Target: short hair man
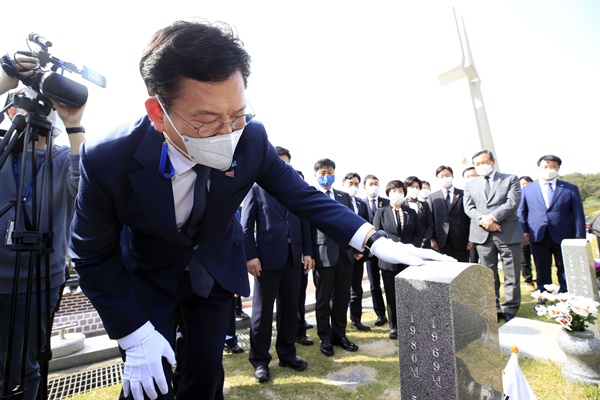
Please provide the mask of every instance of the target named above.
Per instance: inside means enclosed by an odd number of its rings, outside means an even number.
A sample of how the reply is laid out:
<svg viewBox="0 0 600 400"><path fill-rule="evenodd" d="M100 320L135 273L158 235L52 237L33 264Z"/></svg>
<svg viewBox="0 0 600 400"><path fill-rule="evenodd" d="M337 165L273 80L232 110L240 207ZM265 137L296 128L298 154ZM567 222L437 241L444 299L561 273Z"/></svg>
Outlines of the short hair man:
<svg viewBox="0 0 600 400"><path fill-rule="evenodd" d="M520 280L521 246L523 233L516 212L519 205L521 194L517 176L501 173L495 170L495 159L492 151L484 150L473 155L472 160L474 166L479 177L467 184L464 193L464 205L465 211L471 220L469 240L476 244L481 265L491 269L494 274L496 298L496 305L498 318L504 318L507 322L516 316L521 301ZM498 266L498 258L499 254L502 260L504 276L504 286L505 302L500 305Z"/></svg>
<svg viewBox="0 0 600 400"><path fill-rule="evenodd" d="M244 96L250 69L250 57L230 27L224 23L178 21L154 33L138 64L149 95L145 103L147 114L134 123L122 126L97 142L83 146L81 160L82 175L72 228L71 257L79 274L81 287L99 313L109 336L117 340L124 353L123 395L141 399L145 393L151 398L223 398L222 352L231 298L235 295L248 296L250 292L241 226L234 215L255 182L296 215L318 226L340 244L362 250L366 245L379 257L404 259L411 263L422 263L424 257L442 259L436 255L394 243L346 207L328 199L301 179L296 171L285 164L269 142L263 124L253 120L254 114ZM187 352L177 357L184 362L176 395L170 385L174 355L175 328L181 326Z"/></svg>
<svg viewBox="0 0 600 400"><path fill-rule="evenodd" d="M454 177L452 168L449 166L441 165L436 170L436 178L441 189L432 193L429 198L428 201L432 214L433 224L433 231L431 243L432 248L455 258L460 262L469 262L469 249L474 246L469 240L469 230L470 220L464 210L463 200L464 194L463 190L456 188L453 184Z"/></svg>
<svg viewBox="0 0 600 400"><path fill-rule="evenodd" d="M373 309L377 317L374 326L383 326L388 320L386 317L386 306L383 297L383 293L381 285L382 280L381 273L378 266L379 261L377 257L369 254L366 261L366 265L367 273L370 285L371 298L373 305ZM380 184L379 180L375 175L369 174L363 179L363 189L367 196L361 200L367 204L368 220L372 224L376 210L389 204L389 199L379 196L380 190Z"/></svg>
<svg viewBox="0 0 600 400"><path fill-rule="evenodd" d="M362 282L364 271L365 256L369 255L367 250L366 252L354 254L354 258L350 296L350 305L349 303L351 326L354 328L363 331L370 331L370 327L366 326L361 322L362 314L362 299L363 295ZM361 179L360 175L355 172L350 172L345 175L342 184L342 189L346 191L350 196L352 207L356 214L367 220L368 214L367 205L360 199L356 196L359 190Z"/></svg>
<svg viewBox="0 0 600 400"><path fill-rule="evenodd" d="M537 182L523 187L521 200L518 211L519 219L524 232L525 242L530 243L532 254L536 268L536 281L538 290L544 290L544 285L552 283L552 256L557 268L557 276L560 287L559 291L565 293L568 289L565 274L561 246L562 240L572 238L586 238L585 219L582 200L577 186L557 178L562 162L560 158L554 155L543 155L537 162L539 178Z"/></svg>
<svg viewBox="0 0 600 400"><path fill-rule="evenodd" d="M297 315L298 303L303 265L312 266L312 246L310 224L290 212L263 189L255 184L242 203L241 222L244 234L244 245L249 273L254 276L254 290L250 332L250 348L249 361L254 367L256 380L261 383L270 380L269 363L272 357L269 353L271 343L274 302L277 298L278 309L276 350L279 358L279 365L299 371L306 369L308 362L296 356ZM276 145L278 156L289 166L291 155L287 149Z"/></svg>

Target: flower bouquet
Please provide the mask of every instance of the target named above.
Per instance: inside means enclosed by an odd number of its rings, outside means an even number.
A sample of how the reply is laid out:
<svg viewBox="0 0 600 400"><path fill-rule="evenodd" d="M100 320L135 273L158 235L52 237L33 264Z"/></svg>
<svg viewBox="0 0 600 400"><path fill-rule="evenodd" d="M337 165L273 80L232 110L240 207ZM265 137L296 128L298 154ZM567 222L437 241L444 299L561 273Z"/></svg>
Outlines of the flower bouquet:
<svg viewBox="0 0 600 400"><path fill-rule="evenodd" d="M539 303L535 308L537 312L538 316L545 316L556 321L565 329L571 331L584 331L588 325L595 323L597 310L600 303L589 298L578 296L568 293L558 293L559 286L552 284L543 286L547 290L543 292L537 290L530 295L537 299Z"/></svg>

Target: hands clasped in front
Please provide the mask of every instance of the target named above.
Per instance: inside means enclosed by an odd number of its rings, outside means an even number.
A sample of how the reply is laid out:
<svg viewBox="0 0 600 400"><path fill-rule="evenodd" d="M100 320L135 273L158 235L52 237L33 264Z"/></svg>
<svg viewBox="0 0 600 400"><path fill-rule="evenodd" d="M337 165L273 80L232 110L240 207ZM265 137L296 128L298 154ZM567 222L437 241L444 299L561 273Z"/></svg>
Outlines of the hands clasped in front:
<svg viewBox="0 0 600 400"><path fill-rule="evenodd" d="M371 248L371 253L378 258L384 261L395 264L420 265L426 260L452 262L456 262L457 260L449 256L437 252L431 249L418 248L410 244L406 244L399 242L395 242L391 239L387 238L380 238L374 242Z"/></svg>
<svg viewBox="0 0 600 400"><path fill-rule="evenodd" d="M135 400L144 400L144 392L152 399L156 399L158 395L155 389L155 383L162 394L167 394L169 388L169 384L166 379L163 369L162 360L163 356L172 365L176 365L175 354L169 343L158 331L154 330L142 340L134 345L126 349L126 358L123 379L123 394L127 397L130 392Z"/></svg>

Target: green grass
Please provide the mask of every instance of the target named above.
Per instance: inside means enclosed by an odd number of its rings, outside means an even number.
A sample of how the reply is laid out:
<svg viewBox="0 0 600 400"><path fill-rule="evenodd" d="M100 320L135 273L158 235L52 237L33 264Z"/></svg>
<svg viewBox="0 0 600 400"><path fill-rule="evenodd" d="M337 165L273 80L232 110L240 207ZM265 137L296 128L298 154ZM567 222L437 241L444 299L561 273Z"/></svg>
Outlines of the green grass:
<svg viewBox="0 0 600 400"><path fill-rule="evenodd" d="M315 345L308 347L298 345L298 355L310 362L307 371L297 372L277 366L278 359L274 358L270 365L272 380L264 384L256 383L253 377L253 369L248 360L248 353L224 355L223 363L225 371L225 398L230 399L306 399L326 398L328 400L356 399L367 400L399 398L399 368L397 354L397 344L387 338L388 329L374 327L371 332L359 332L349 329L348 338L362 347L357 353L349 353L337 348L334 357L325 357L320 352L315 329L309 330L309 336L315 341ZM600 399L600 388L593 386L580 386L565 382L561 375L561 365L547 361L538 361L522 357L518 360L522 370L538 399L550 400L575 399ZM372 382L353 389L337 387L326 375L333 373L343 373L346 367L360 368L363 373L372 377ZM523 283L522 288L522 302L517 316L548 322L546 318L537 316L534 310L536 302L530 295L533 291ZM120 390L120 385L99 389L83 395L73 396L73 400L105 400L117 398ZM389 348L388 354L379 354L368 349L378 343L383 343L382 349ZM373 311L363 314L363 322L371 327L375 319ZM597 245L595 241L592 246L593 255L597 255ZM502 353L503 365L508 361L508 356ZM276 358L273 344L271 351Z"/></svg>

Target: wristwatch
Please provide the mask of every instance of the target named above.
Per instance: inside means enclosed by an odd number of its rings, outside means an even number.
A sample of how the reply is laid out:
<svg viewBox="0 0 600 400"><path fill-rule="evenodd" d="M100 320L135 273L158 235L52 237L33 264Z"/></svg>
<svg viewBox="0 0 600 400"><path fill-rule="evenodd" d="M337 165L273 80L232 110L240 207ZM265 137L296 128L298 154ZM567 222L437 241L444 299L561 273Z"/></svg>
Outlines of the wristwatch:
<svg viewBox="0 0 600 400"><path fill-rule="evenodd" d="M389 238L389 236L385 231L381 230L379 230L371 236L367 240L365 247L369 250L371 250L371 248L374 242L382 237Z"/></svg>
<svg viewBox="0 0 600 400"><path fill-rule="evenodd" d="M85 133L85 129L83 126L79 126L77 127L68 127L66 128L66 132L67 134L80 133Z"/></svg>

